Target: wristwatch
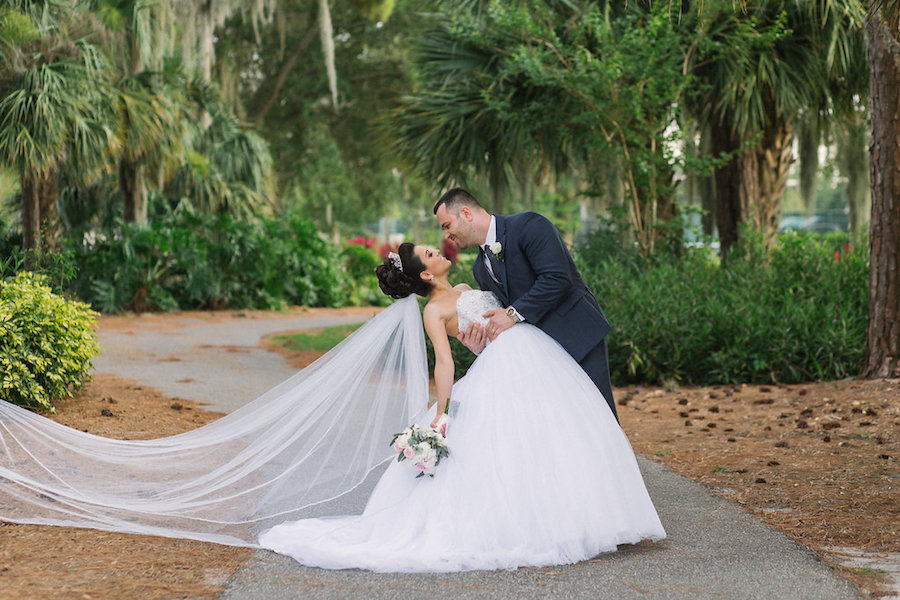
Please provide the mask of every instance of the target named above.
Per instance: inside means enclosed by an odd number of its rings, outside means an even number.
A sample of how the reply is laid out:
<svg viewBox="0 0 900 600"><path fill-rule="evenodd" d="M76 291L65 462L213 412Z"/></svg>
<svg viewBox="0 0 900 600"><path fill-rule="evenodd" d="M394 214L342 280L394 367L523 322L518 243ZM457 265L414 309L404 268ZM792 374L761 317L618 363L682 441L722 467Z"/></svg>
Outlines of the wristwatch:
<svg viewBox="0 0 900 600"><path fill-rule="evenodd" d="M511 306L506 309L506 315L512 320L516 323L519 323L525 320L519 314L514 307Z"/></svg>

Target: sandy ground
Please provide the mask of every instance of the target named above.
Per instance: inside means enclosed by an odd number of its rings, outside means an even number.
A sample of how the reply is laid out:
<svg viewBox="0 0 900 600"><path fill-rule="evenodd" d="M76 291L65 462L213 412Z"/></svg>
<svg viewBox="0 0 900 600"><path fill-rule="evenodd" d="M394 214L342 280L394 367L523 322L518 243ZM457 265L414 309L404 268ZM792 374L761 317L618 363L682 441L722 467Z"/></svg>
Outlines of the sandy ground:
<svg viewBox="0 0 900 600"><path fill-rule="evenodd" d="M669 468L711 487L715 492L742 505L834 565L868 596L897 595L900 567L900 380L848 380L800 385L724 386L670 390L651 388L618 390L618 402L622 424L637 452L665 464Z"/></svg>

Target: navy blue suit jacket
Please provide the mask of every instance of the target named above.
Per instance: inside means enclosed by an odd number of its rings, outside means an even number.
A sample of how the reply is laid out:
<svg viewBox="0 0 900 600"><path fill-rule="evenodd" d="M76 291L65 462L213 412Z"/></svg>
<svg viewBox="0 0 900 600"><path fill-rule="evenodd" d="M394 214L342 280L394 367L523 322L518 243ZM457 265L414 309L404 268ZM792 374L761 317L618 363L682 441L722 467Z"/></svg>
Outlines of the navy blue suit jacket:
<svg viewBox="0 0 900 600"><path fill-rule="evenodd" d="M566 246L554 225L545 217L535 212L524 212L511 215L495 215L497 240L502 246L501 254L500 283L495 282L488 271L481 251L473 267L473 273L481 289L493 291L505 306L513 306L526 321L537 326L556 340L579 362L593 349L604 341L611 328L596 299L581 277Z"/></svg>

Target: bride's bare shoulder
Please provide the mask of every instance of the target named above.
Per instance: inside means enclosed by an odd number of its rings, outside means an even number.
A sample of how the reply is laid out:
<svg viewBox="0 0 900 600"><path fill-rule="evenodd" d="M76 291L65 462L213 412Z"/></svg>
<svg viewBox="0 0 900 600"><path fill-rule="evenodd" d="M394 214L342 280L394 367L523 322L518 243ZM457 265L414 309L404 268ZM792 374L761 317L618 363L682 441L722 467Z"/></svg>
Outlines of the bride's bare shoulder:
<svg viewBox="0 0 900 600"><path fill-rule="evenodd" d="M438 318L443 321L447 321L456 316L456 302L460 294L445 294L438 298L433 298L425 305L423 315L427 318Z"/></svg>
<svg viewBox="0 0 900 600"><path fill-rule="evenodd" d="M470 291L474 288L465 283L461 283L454 286L453 290L464 291Z"/></svg>

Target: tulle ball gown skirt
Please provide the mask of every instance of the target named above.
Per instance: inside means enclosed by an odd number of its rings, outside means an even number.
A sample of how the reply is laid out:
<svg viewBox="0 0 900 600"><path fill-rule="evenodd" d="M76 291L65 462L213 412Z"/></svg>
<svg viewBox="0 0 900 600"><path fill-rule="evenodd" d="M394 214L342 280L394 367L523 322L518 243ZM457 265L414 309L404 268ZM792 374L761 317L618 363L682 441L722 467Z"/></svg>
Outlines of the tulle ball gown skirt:
<svg viewBox="0 0 900 600"><path fill-rule="evenodd" d="M451 455L440 463L435 476L418 478L407 463L392 462L376 486L362 515L308 519L281 524L261 534L260 544L307 565L333 569L358 568L382 572L444 572L503 569L575 563L615 549L619 545L666 536L644 484L630 444L599 392L578 365L556 342L535 327L522 324L509 329L487 347L453 389L454 414L447 435Z"/></svg>

